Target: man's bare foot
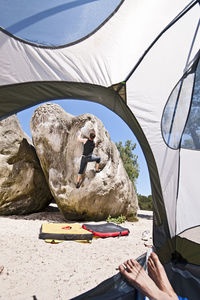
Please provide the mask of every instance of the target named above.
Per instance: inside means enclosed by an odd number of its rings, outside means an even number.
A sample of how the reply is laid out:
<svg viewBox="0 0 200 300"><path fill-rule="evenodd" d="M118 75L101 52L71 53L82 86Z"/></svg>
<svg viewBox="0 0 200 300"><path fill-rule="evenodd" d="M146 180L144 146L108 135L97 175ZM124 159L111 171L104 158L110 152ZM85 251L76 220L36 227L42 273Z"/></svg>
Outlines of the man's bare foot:
<svg viewBox="0 0 200 300"><path fill-rule="evenodd" d="M172 300L172 298L167 294L159 289L157 285L155 283L148 275L142 267L138 262L132 259L128 260L124 263L125 264L119 266L119 270L122 275L126 278L129 283L138 289L146 296L147 296L151 299L158 300L162 299L163 300Z"/></svg>
<svg viewBox="0 0 200 300"><path fill-rule="evenodd" d="M152 280L155 282L159 289L168 294L171 298L172 299L178 299L178 298L173 289L167 277L165 270L158 257L156 254L157 253L152 252L149 257L148 262L148 273Z"/></svg>

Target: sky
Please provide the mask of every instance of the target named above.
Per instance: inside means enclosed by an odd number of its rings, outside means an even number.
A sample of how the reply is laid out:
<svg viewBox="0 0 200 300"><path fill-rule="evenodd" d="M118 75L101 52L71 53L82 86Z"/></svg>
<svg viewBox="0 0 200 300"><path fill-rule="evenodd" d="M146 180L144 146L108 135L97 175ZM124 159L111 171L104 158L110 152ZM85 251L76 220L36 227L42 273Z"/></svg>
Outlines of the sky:
<svg viewBox="0 0 200 300"><path fill-rule="evenodd" d="M147 196L151 194L150 180L147 165L144 156L138 141L132 131L122 119L112 111L100 104L92 102L80 100L66 100L61 100L53 101L50 103L56 103L60 105L65 111L75 116L77 116L86 113L90 113L94 115L102 121L106 129L109 133L113 142L117 142L122 141L123 146L126 140L130 140L137 145L133 153L138 156L139 172L139 176L136 183L137 193L143 195ZM20 112L17 115L21 125L22 129L31 137L30 125L30 121L35 109L41 104L30 108Z"/></svg>

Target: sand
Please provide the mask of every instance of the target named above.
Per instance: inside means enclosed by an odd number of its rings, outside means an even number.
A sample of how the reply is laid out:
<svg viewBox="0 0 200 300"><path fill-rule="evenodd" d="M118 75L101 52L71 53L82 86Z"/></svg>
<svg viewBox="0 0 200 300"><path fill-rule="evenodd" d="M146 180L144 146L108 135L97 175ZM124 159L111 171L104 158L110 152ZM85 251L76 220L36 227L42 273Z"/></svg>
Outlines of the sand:
<svg viewBox="0 0 200 300"><path fill-rule="evenodd" d="M67 241L57 244L50 244L38 238L41 225L46 222L66 222L58 210L55 205L50 207L44 212L36 213L25 216L18 216L0 217L1 234L0 239L0 267L3 265L3 270L0 268L0 299L7 300L25 300L32 299L43 300L70 299L83 293L89 290L108 278L118 273L116 269L120 264L129 258L136 258L148 250L144 244L151 244L152 224L152 212L138 211L138 222L126 222L120 225L129 229L131 233L127 236L117 238L93 239L91 243L81 243L73 241ZM150 230L150 237L146 242L142 239L142 235L145 230ZM98 222L90 222L97 225Z"/></svg>

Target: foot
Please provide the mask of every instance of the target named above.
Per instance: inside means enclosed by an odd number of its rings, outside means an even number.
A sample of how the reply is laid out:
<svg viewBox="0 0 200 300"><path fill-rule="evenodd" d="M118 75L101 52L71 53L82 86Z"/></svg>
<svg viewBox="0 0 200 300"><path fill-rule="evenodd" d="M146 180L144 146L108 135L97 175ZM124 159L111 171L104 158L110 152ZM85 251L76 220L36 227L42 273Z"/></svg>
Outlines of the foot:
<svg viewBox="0 0 200 300"><path fill-rule="evenodd" d="M76 185L77 190L80 186L80 182L79 181Z"/></svg>
<svg viewBox="0 0 200 300"><path fill-rule="evenodd" d="M158 287L159 289L168 294L171 298L175 300L176 299L178 300L178 298L171 285L167 277L165 270L158 257L156 254L157 253L152 252L149 257L148 262L148 273L151 278L155 283Z"/></svg>
<svg viewBox="0 0 200 300"><path fill-rule="evenodd" d="M95 170L96 173L99 173L101 171L99 170Z"/></svg>
<svg viewBox="0 0 200 300"><path fill-rule="evenodd" d="M151 299L158 300L162 299L163 300L172 300L168 295L161 291L155 283L148 275L142 267L137 261L131 259L126 262L122 265L119 266L119 270L121 274L125 277L128 282L136 288L140 290L143 294Z"/></svg>

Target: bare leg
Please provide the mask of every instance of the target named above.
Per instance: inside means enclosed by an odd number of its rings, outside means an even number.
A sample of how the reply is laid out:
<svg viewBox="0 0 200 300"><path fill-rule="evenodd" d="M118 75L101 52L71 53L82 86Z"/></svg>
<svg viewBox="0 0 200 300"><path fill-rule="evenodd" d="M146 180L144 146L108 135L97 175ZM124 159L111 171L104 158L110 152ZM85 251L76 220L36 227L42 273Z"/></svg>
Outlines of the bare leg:
<svg viewBox="0 0 200 300"><path fill-rule="evenodd" d="M159 289L157 285L155 283L148 275L138 262L132 259L126 262L122 265L119 266L119 270L122 275L129 281L129 283L141 291L144 295L149 297L150 299L159 300L172 300L172 298L167 294Z"/></svg>
<svg viewBox="0 0 200 300"><path fill-rule="evenodd" d="M178 299L178 298L173 289L168 279L164 268L159 259L157 255L153 252L149 257L148 262L148 273L149 275L156 284L160 290L161 290L166 293L173 299Z"/></svg>
<svg viewBox="0 0 200 300"><path fill-rule="evenodd" d="M99 164L97 162L95 166L96 172L100 171L99 170Z"/></svg>
<svg viewBox="0 0 200 300"><path fill-rule="evenodd" d="M80 183L83 176L82 174L78 174L77 183Z"/></svg>

